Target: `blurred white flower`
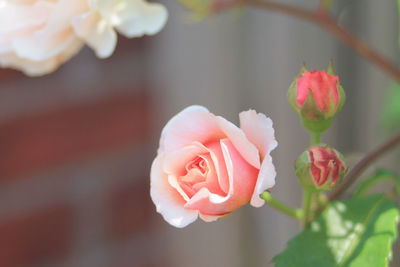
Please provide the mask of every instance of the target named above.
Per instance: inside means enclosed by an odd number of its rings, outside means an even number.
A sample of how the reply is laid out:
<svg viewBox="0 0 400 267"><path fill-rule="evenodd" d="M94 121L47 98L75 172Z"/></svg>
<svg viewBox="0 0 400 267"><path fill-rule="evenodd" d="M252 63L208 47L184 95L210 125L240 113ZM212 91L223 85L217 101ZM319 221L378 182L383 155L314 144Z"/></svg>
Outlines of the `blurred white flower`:
<svg viewBox="0 0 400 267"><path fill-rule="evenodd" d="M47 74L51 72L78 52L85 43L95 50L97 57L104 58L110 56L116 47L117 37L115 30L129 38L155 34L161 30L167 21L167 11L164 6L154 3L149 3L143 0L0 0L0 66L18 69L31 76Z"/></svg>

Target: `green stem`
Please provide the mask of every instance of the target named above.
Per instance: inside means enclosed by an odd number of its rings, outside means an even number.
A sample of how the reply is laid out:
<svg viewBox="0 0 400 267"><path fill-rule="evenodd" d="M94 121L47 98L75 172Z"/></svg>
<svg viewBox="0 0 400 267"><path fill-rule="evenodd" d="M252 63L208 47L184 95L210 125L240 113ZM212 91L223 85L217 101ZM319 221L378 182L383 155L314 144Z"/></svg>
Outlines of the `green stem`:
<svg viewBox="0 0 400 267"><path fill-rule="evenodd" d="M265 200L267 204L279 211L289 216L300 220L302 217L302 212L301 210L297 210L292 208L273 197L267 190L260 195L261 198Z"/></svg>
<svg viewBox="0 0 400 267"><path fill-rule="evenodd" d="M304 190L303 203L303 207L302 209L303 213L302 222L302 226L304 229L307 225L309 220L310 214L311 205L312 201L313 192L308 190Z"/></svg>
<svg viewBox="0 0 400 267"><path fill-rule="evenodd" d="M321 133L317 132L313 132L312 135L312 145L317 145L321 143Z"/></svg>

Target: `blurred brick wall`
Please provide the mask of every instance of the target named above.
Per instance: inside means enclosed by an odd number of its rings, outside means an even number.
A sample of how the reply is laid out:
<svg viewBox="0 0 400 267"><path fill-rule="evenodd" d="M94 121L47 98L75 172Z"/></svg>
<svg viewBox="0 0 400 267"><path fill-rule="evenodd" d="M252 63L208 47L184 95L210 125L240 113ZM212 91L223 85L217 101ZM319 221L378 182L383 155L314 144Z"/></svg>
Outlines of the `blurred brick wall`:
<svg viewBox="0 0 400 267"><path fill-rule="evenodd" d="M0 267L55 266L88 267L168 266L153 218L156 214L149 197L149 171L152 155L151 150L152 102L155 97L151 95L144 66L146 65L146 40L120 40L118 49L112 58L100 61L87 49L52 75L40 78L28 78L15 71L0 69Z"/></svg>

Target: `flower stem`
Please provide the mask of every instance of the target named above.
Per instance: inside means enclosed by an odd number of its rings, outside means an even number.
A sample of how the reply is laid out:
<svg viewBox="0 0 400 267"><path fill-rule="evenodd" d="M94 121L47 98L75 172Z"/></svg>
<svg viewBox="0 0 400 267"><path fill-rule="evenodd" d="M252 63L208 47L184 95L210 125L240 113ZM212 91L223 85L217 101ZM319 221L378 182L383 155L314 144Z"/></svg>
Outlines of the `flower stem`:
<svg viewBox="0 0 400 267"><path fill-rule="evenodd" d="M313 132L312 135L312 145L317 145L321 143L321 133L317 132Z"/></svg>
<svg viewBox="0 0 400 267"><path fill-rule="evenodd" d="M303 203L303 207L302 209L303 213L302 222L302 226L304 229L307 225L309 220L310 214L311 205L312 201L313 192L308 190L304 190Z"/></svg>
<svg viewBox="0 0 400 267"><path fill-rule="evenodd" d="M301 210L297 210L292 208L273 197L268 191L265 191L259 196L263 199L272 207L281 212L289 216L300 220L302 217L302 212Z"/></svg>

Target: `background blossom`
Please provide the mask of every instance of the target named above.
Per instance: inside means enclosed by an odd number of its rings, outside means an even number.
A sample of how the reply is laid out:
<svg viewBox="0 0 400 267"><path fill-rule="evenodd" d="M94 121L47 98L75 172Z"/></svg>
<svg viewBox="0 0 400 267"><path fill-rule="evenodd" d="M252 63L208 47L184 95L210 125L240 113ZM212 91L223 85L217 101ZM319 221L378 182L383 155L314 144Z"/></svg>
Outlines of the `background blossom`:
<svg viewBox="0 0 400 267"><path fill-rule="evenodd" d="M167 18L167 11L162 5L154 3L148 3L142 0L60 0L56 1L44 0L1 0L0 5L0 66L18 69L29 75L42 75L53 71L60 65L79 52L85 43L95 50L97 57L104 58L110 56L114 51L117 40L117 34L115 30L129 38L155 34L165 25Z"/></svg>

